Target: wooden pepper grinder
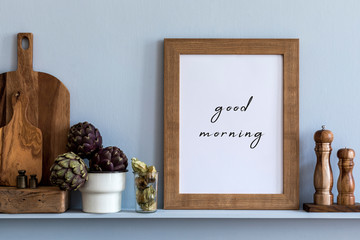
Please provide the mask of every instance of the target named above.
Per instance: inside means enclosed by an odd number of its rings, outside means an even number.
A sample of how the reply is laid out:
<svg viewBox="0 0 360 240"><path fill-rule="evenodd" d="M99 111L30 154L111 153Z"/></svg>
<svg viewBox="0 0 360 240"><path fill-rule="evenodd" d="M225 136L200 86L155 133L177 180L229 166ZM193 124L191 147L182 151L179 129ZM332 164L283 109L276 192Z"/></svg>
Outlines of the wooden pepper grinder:
<svg viewBox="0 0 360 240"><path fill-rule="evenodd" d="M325 130L325 126L322 126L322 130L317 131L314 135L314 139L316 143L315 150L317 158L317 163L315 168L314 177L314 186L316 191L314 195L314 203L317 205L333 205L333 196L332 192L333 182L333 176L331 167L330 162L330 157L332 149L331 147L331 143L333 140L333 133L329 130Z"/></svg>
<svg viewBox="0 0 360 240"><path fill-rule="evenodd" d="M355 198L354 193L355 185L353 176L352 172L353 170L354 164L353 160L355 156L355 153L353 149L343 148L339 150L338 149L337 155L339 159L338 165L339 167L340 172L337 184L338 193L337 202L338 205L355 205Z"/></svg>

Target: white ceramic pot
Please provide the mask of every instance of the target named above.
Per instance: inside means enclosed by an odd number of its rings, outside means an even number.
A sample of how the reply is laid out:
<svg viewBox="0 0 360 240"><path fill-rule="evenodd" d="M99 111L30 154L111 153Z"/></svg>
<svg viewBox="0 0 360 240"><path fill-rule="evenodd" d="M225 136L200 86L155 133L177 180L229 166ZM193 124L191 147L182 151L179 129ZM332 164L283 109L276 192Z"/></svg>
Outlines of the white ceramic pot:
<svg viewBox="0 0 360 240"><path fill-rule="evenodd" d="M122 192L125 188L126 172L101 172L99 173L88 173L88 181L79 189L82 194L82 208L84 212L95 213L112 213L121 211L121 206Z"/></svg>

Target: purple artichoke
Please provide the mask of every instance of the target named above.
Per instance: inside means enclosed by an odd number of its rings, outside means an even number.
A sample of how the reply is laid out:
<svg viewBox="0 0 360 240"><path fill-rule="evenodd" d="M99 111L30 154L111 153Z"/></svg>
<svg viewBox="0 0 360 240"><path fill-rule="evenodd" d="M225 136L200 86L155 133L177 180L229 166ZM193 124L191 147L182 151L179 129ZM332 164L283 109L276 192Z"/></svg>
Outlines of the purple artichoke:
<svg viewBox="0 0 360 240"><path fill-rule="evenodd" d="M100 149L102 148L102 138L98 129L94 127L91 123L83 122L72 126L69 131L68 137L68 141L67 145L68 151L72 151L82 158L91 159L94 154Z"/></svg>
<svg viewBox="0 0 360 240"><path fill-rule="evenodd" d="M117 147L105 147L107 148L100 149L94 156L90 161L90 171L126 171L126 169L128 165L128 160L125 154Z"/></svg>

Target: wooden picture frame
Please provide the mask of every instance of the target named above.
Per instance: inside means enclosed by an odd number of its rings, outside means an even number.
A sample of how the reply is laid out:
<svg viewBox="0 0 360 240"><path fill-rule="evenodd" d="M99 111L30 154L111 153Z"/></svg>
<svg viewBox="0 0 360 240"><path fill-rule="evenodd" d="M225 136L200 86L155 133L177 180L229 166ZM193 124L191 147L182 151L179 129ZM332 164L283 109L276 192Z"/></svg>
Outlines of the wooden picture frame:
<svg viewBox="0 0 360 240"><path fill-rule="evenodd" d="M299 209L299 39L164 39L164 46L164 209ZM265 55L280 55L282 59L282 156L282 193L271 194L243 193L220 194L206 193L180 193L179 181L180 130L180 59L181 55ZM238 184L251 184L253 180L249 179L246 183ZM247 171L258 171L255 167ZM212 174L216 176L216 166Z"/></svg>

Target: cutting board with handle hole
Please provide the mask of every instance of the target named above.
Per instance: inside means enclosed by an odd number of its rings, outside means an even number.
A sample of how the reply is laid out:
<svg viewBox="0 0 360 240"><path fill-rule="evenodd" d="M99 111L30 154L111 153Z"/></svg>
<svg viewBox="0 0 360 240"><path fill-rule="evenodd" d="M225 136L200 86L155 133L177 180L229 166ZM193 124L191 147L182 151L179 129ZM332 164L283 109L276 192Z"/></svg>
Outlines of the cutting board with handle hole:
<svg viewBox="0 0 360 240"><path fill-rule="evenodd" d="M16 71L0 74L0 128L10 122L13 114L13 110L11 102L12 94L17 91L20 91L28 97L29 101L27 112L27 118L31 124L39 128L42 132L43 137L42 180L42 185L50 185L49 179L50 173L50 168L54 161L57 155L66 152L66 148L67 136L70 125L70 96L69 92L63 83L55 77L47 73L39 72L33 70L33 33L19 33L17 36L17 48L18 66ZM23 49L23 41L28 41L28 47Z"/></svg>
<svg viewBox="0 0 360 240"><path fill-rule="evenodd" d="M28 104L28 98L23 94L19 92L12 95L13 117L8 124L0 129L0 160L1 164L0 171L0 185L9 186L16 186L16 177L18 174L18 170L25 169L28 175L36 174L38 179L40 180L42 176L42 134L40 129L35 127L27 120L26 111Z"/></svg>

